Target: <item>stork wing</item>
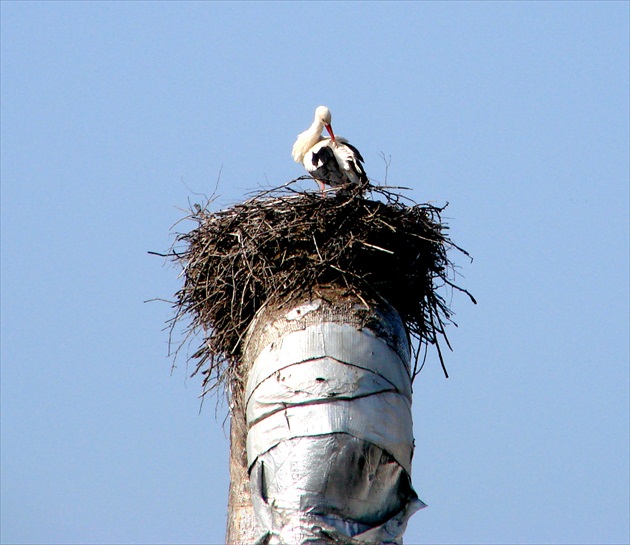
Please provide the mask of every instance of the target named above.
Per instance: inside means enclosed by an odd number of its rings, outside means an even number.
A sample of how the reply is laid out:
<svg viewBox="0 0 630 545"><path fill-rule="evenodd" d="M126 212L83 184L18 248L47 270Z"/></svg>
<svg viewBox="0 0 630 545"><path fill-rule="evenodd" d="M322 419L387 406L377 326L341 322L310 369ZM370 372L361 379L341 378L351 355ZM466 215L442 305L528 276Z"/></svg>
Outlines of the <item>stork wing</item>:
<svg viewBox="0 0 630 545"><path fill-rule="evenodd" d="M337 158L333 150L330 145L331 141L328 139L324 139L311 148L305 155L303 163L307 171L317 180L325 184L333 186L338 186L347 182L341 169Z"/></svg>
<svg viewBox="0 0 630 545"><path fill-rule="evenodd" d="M359 151L353 146L343 139L339 139L336 145L332 145L332 150L336 158L337 162L347 181L351 183L362 187L368 184L367 176L363 168L363 159Z"/></svg>

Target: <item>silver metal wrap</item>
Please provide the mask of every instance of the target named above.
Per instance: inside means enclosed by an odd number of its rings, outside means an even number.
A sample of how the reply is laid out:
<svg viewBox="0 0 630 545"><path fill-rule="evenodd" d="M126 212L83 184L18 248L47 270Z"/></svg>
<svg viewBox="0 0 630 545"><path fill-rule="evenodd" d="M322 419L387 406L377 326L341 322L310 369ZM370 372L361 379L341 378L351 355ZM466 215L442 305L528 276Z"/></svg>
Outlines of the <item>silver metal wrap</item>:
<svg viewBox="0 0 630 545"><path fill-rule="evenodd" d="M402 544L402 536L410 515L425 506L411 487L411 461L414 449L411 409L410 351L405 329L397 313L390 308L377 313L377 328L325 318L322 300L313 300L301 305L278 317L267 329L253 359L244 396L248 429L247 450L253 506L260 531L259 543L274 545L321 544Z"/></svg>

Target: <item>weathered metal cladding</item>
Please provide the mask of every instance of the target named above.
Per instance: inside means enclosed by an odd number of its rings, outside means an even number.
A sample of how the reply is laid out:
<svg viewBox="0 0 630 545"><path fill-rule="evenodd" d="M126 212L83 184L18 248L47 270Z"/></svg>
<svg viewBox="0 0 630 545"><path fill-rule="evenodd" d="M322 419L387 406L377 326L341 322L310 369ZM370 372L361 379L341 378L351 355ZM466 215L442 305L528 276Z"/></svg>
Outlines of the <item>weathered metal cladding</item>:
<svg viewBox="0 0 630 545"><path fill-rule="evenodd" d="M384 324L384 329L402 328L386 340L371 330L336 321L324 321L279 335L260 350L250 370L244 398L248 425L247 450L253 504L260 531L260 542L272 544L400 544L409 517L424 505L417 497L410 482L413 441L408 340L397 315ZM314 301L284 315L284 320L298 320L305 312L316 312L319 307Z"/></svg>

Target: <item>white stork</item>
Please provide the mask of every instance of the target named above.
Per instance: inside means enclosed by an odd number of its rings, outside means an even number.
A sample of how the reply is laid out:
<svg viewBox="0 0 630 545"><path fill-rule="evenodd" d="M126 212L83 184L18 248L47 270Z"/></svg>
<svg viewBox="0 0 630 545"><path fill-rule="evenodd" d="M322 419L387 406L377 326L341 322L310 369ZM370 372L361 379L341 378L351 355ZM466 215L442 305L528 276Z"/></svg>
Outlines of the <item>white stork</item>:
<svg viewBox="0 0 630 545"><path fill-rule="evenodd" d="M302 162L306 169L318 183L323 192L325 183L333 187L344 186L353 186L363 189L368 185L368 179L363 167L363 159L359 151L344 138L336 137L331 126L331 112L326 106L320 106L316 108L314 120L310 127L299 135L293 146L292 155L295 162ZM331 138L322 136L322 132L325 127Z"/></svg>

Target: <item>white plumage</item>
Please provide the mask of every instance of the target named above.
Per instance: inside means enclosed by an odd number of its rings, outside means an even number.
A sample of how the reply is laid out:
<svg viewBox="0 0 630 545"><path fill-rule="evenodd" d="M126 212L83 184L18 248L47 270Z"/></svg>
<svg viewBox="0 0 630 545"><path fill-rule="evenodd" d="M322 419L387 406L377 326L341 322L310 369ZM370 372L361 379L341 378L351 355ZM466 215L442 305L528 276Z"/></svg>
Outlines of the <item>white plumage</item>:
<svg viewBox="0 0 630 545"><path fill-rule="evenodd" d="M310 127L298 136L292 151L293 158L297 163L302 162L305 168L319 184L323 191L324 183L333 187L346 186L353 186L363 189L369 183L363 167L363 159L359 151L345 139L334 135L331 125L331 112L326 106L320 106L316 109L314 120ZM329 138L321 135L325 128L329 134Z"/></svg>

